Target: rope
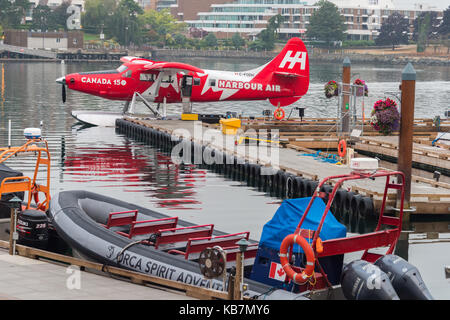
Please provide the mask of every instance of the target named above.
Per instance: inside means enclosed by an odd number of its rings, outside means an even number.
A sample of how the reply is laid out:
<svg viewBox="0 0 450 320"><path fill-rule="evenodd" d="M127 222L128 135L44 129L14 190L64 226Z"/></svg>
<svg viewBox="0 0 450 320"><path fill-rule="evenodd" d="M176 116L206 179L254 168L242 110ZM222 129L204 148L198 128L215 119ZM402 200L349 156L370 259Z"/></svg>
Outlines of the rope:
<svg viewBox="0 0 450 320"><path fill-rule="evenodd" d="M253 299L257 299L262 296L264 296L264 298L269 294L270 293L278 289L277 287L273 287L271 288L267 291L258 295L253 296L252 300ZM264 300L266 299L264 299L262 299Z"/></svg>
<svg viewBox="0 0 450 320"><path fill-rule="evenodd" d="M118 254L115 259L116 261L116 263L119 267L120 260L123 260L118 257L122 258L124 252L134 245L142 243L148 240L137 240L139 241L135 241L128 244L124 247L122 249Z"/></svg>

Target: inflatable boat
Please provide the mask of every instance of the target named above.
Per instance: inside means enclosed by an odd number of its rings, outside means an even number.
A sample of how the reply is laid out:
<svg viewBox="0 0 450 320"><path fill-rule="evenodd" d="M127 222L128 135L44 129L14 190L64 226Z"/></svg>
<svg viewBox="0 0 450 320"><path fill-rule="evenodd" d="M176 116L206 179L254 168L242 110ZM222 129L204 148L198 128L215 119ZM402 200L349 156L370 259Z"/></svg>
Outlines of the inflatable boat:
<svg viewBox="0 0 450 320"><path fill-rule="evenodd" d="M176 217L170 217L154 211L99 194L85 191L63 191L53 196L50 204L49 219L60 237L70 246L84 257L109 265L113 265L151 275L185 283L219 290L223 290L223 281L219 279L207 279L201 273L197 260L200 253L205 247L218 246L227 249L227 268L232 268L238 248L236 244L240 239L249 240L249 232L229 234L215 230L213 225L196 225L180 220ZM243 281L249 286L246 295L255 298L267 293L273 298L280 297L284 299L297 299L302 297L298 294L291 293L281 290L272 290L272 287L247 278ZM244 269L248 270L253 264L258 243L250 243L244 259ZM158 237L152 237L157 231Z"/></svg>
<svg viewBox="0 0 450 320"><path fill-rule="evenodd" d="M244 281L248 289L243 294L254 299L375 299L379 300L412 299L432 299L417 269L403 259L393 254L402 227L403 201L401 201L399 217L392 217L384 213L388 189L395 189L404 195L404 174L398 171L373 170L369 172L356 171L346 175L327 177L319 183L312 197L285 200L272 218L265 225L259 242L251 241L249 232L244 232L229 234L215 230L212 224L196 225L123 201L86 191L65 191L55 194L50 202L49 219L61 238L81 255L102 263L184 283L221 290L226 289L226 282L202 271L202 258L207 250L217 248L226 253L223 268L225 275L234 268L240 244L245 243L244 262ZM386 187L376 229L371 233L348 236L345 227L337 221L330 210L336 194L346 180L386 178ZM362 252L362 257L344 265L344 254ZM328 193L320 191L329 180L337 181ZM393 177L400 177L400 183L390 182Z"/></svg>

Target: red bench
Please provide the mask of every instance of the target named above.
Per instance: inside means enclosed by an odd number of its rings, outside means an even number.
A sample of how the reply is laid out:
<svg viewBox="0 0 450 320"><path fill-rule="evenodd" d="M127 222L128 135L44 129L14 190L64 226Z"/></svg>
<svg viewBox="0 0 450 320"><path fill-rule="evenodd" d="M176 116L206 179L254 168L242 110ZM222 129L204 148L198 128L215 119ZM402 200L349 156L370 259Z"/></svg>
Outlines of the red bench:
<svg viewBox="0 0 450 320"><path fill-rule="evenodd" d="M256 257L257 252L259 243L251 243L253 244L249 244L244 254L244 257L245 261L244 265L251 264L253 264ZM226 253L226 258L227 262L231 262L236 261L236 254L240 252L239 247L238 245L235 246L222 248Z"/></svg>
<svg viewBox="0 0 450 320"><path fill-rule="evenodd" d="M130 210L132 211L117 212L113 212L109 214L108 221L106 226L108 229L112 227L129 225L133 222L136 221L138 210Z"/></svg>
<svg viewBox="0 0 450 320"><path fill-rule="evenodd" d="M136 221L132 222L129 234L125 234L131 239L135 236L144 235L155 233L162 229L168 228L172 228L177 227L178 217L171 217L165 218L152 220Z"/></svg>
<svg viewBox="0 0 450 320"><path fill-rule="evenodd" d="M187 242L191 238L204 237L208 237L212 236L214 225L212 224L207 224L205 225L200 225L184 227L164 229L160 229L157 234L157 239L155 243L155 247L157 250L159 246L167 244L172 244L176 243ZM182 247L181 243L179 246Z"/></svg>
<svg viewBox="0 0 450 320"><path fill-rule="evenodd" d="M175 254L183 254L186 260L192 260L197 259L202 251L207 248L211 248L215 246L219 246L223 248L234 247L239 240L244 239L248 240L249 236L249 232L243 232L239 233L225 235L196 238L191 238L188 240L186 248L184 252L179 250L170 250L167 252ZM227 259L228 262L228 256Z"/></svg>
<svg viewBox="0 0 450 320"><path fill-rule="evenodd" d="M136 236L154 233L158 232L160 229L173 228L177 226L178 221L178 217L171 217L151 220L137 221L136 222L138 210L130 210L132 211L117 212L113 212L109 214L107 225L104 227L108 228L114 227L118 227L130 225L130 229L128 233L121 231L115 231L121 235L130 238L130 239Z"/></svg>

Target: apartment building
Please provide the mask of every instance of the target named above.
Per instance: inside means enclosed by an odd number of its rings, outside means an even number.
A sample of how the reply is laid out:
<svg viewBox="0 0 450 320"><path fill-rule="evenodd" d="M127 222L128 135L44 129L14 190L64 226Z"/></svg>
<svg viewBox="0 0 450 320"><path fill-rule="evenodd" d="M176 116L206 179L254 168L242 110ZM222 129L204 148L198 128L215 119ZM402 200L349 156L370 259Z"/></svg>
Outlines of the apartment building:
<svg viewBox="0 0 450 320"><path fill-rule="evenodd" d="M189 26L215 33L218 38L228 38L237 32L246 37L254 36L267 27L268 19L280 13L284 18L284 22L279 30L279 36L288 38L294 36L303 37L308 27L310 17L318 7L301 0L178 0L177 4L170 5L172 15L181 21L186 22ZM335 3L344 19L347 29L346 33L349 40L374 40L378 35L382 24L391 13L398 12L406 17L409 21L411 28L415 19L422 11L437 11L441 19L443 14L442 10L420 4L407 8L396 8L392 0L329 0Z"/></svg>

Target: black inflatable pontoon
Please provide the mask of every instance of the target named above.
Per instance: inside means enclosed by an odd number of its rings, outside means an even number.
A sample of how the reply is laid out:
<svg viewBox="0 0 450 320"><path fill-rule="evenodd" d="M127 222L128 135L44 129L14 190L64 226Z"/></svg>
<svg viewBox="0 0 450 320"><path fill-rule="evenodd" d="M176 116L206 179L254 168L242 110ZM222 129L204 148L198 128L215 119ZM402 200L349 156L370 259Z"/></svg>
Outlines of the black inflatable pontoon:
<svg viewBox="0 0 450 320"><path fill-rule="evenodd" d="M157 212L112 198L86 191L63 191L53 196L50 203L49 213L51 222L62 239L74 249L86 257L105 264L118 266L127 269L194 285L222 290L223 282L218 279L209 280L202 275L197 262L185 259L184 255L170 254L165 250L157 249L153 246L140 243L134 238L130 239L123 235L128 231L129 227L120 227L110 228L106 227L111 212L126 212L132 210L138 210L136 221L167 218L167 216ZM273 299L306 299L301 295L288 292L280 289L274 291L272 287L245 278L249 288L246 294L256 298ZM178 227L195 226L185 221L178 220ZM226 234L215 230L213 236Z"/></svg>

